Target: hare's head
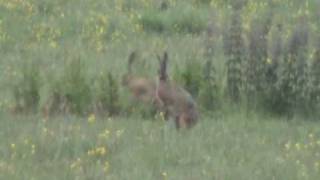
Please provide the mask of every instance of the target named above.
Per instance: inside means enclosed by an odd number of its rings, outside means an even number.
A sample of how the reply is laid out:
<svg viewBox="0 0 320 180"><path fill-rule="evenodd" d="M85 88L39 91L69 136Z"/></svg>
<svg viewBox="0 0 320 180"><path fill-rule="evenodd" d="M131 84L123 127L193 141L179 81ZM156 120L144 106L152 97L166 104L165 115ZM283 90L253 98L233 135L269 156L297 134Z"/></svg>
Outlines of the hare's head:
<svg viewBox="0 0 320 180"><path fill-rule="evenodd" d="M159 67L158 74L159 72L159 79L163 81L166 81L168 76L167 73L167 67L168 57L168 53L165 51L162 58L158 55Z"/></svg>

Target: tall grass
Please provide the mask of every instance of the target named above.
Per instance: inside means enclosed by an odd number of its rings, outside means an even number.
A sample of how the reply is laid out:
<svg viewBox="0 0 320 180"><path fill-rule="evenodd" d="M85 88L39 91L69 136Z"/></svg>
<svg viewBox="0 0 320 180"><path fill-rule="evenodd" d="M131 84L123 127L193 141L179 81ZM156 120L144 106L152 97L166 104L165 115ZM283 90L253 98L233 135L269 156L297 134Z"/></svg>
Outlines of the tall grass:
<svg viewBox="0 0 320 180"><path fill-rule="evenodd" d="M319 179L320 163L319 153L320 137L319 122L309 121L311 115L315 120L319 120L320 92L320 73L319 4L319 0L287 0L277 1L261 0L157 0L98 0L92 1L80 0L0 0L0 179L201 179ZM200 120L194 128L176 131L170 121L164 121L161 114L155 114L154 108L136 101L120 83L120 78L126 71L127 57L133 49L141 53L133 72L157 81L158 62L155 56L167 50L170 56L168 74L173 81L186 89L193 95L201 112Z"/></svg>
<svg viewBox="0 0 320 180"><path fill-rule="evenodd" d="M170 75L180 84L191 93L201 107L212 110L220 106L218 102L229 96L230 105L235 103L242 107L253 110L261 109L267 112L285 114L305 113L318 106L318 102L314 99L317 89L316 73L317 61L310 61L318 55L311 49L317 49L314 37L318 28L315 9L310 6L316 3L311 0L304 4L294 0L290 6L284 2L254 1L186 1L168 1L158 2L135 0L131 2L98 1L93 4L82 0L79 5L72 1L68 2L58 2L26 1L21 4L5 1L1 3L1 15L5 18L0 21L1 53L5 59L15 59L15 55L23 59L30 56L46 66L41 67L26 60L21 71L12 65L19 62L1 62L8 71L3 71L3 78L13 82L7 89L12 98L6 105L22 109L31 108L33 112L43 108L84 115L97 111L113 114L126 114L133 109L129 104L135 104L122 89L118 78L123 72L125 66L126 52L136 49L142 51L143 57L136 69L138 73L156 79L157 62L154 55L168 48L172 57ZM101 70L93 70L100 65L109 69L100 76ZM13 76L14 72L21 72L20 76ZM54 71L47 71L51 66L55 66ZM74 50L64 54L71 46ZM204 37L206 31L212 33ZM297 21L300 26L294 26Z"/></svg>

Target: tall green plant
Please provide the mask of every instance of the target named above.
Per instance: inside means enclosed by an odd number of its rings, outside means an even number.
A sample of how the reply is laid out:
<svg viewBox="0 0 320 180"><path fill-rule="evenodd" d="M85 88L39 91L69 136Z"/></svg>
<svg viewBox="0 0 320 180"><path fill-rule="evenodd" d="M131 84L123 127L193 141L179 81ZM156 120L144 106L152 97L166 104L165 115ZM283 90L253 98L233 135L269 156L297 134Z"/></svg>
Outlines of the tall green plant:
<svg viewBox="0 0 320 180"><path fill-rule="evenodd" d="M307 20L305 17L301 17L291 36L288 44L288 48L282 70L281 74L280 85L282 97L286 100L288 105L292 112L301 109L306 109L308 104L309 89L308 86L308 69L307 65L308 53L309 31L308 26L309 25Z"/></svg>
<svg viewBox="0 0 320 180"><path fill-rule="evenodd" d="M268 87L272 86L272 83L267 81L268 78L267 73L267 68L270 68L270 71L272 71L271 67L271 63L268 59L268 42L267 37L271 27L272 17L272 13L269 9L266 13L262 13L259 17L254 19L251 23L251 31L249 34L249 55L248 60L244 63L245 67L245 84L246 96L248 105L255 108L257 104L261 97L265 97L265 94Z"/></svg>
<svg viewBox="0 0 320 180"><path fill-rule="evenodd" d="M288 105L285 99L281 96L281 92L279 88L279 80L282 77L278 75L281 68L281 62L283 61L284 55L283 31L282 23L277 23L271 31L270 42L269 55L266 64L266 69L265 80L266 85L264 91L264 97L262 103L263 108L270 112L279 114L287 112Z"/></svg>
<svg viewBox="0 0 320 180"><path fill-rule="evenodd" d="M200 86L199 99L200 104L206 109L209 110L215 110L218 108L219 108L220 103L219 94L218 88L216 80L216 72L211 59L208 59L203 68L203 73L201 82Z"/></svg>
<svg viewBox="0 0 320 180"><path fill-rule="evenodd" d="M62 93L63 95L66 99L68 105L72 113L83 114L87 113L88 108L91 102L90 89L90 87L84 65L80 57L71 57L66 63L63 76L63 80L61 81L62 85Z"/></svg>
<svg viewBox="0 0 320 180"><path fill-rule="evenodd" d="M231 19L231 23L230 28L227 33L225 39L225 55L226 53L228 59L227 62L227 89L230 99L234 102L239 102L240 100L240 92L242 84L242 70L241 70L244 57L244 51L243 46L244 48L244 42L242 36L242 21L241 14L242 6L244 6L240 3L234 3L233 8L233 13Z"/></svg>
<svg viewBox="0 0 320 180"><path fill-rule="evenodd" d="M311 78L310 76L311 82L311 102L313 106L314 107L318 107L320 104L320 36L317 40L316 53L315 51L313 62L312 60L311 73Z"/></svg>
<svg viewBox="0 0 320 180"><path fill-rule="evenodd" d="M113 75L112 73L108 72L107 74L101 73L97 79L95 85L96 83L93 96L95 96L95 100L94 104L97 109L96 110L100 112L98 113L102 113L106 112L110 114L111 115L117 114L119 111L119 88L118 83L116 79Z"/></svg>
<svg viewBox="0 0 320 180"><path fill-rule="evenodd" d="M207 110L215 110L219 108L220 106L219 91L217 83L217 75L215 67L213 61L214 63L214 58L217 52L215 50L217 38L217 27L215 23L214 22L215 16L211 16L211 22L208 27L207 30L204 43L204 57L206 61L203 65L202 70L203 70L200 87L199 96L199 104Z"/></svg>
<svg viewBox="0 0 320 180"><path fill-rule="evenodd" d="M35 111L38 109L40 98L41 77L40 75L39 64L33 60L24 60L24 62L21 62L19 70L20 70L21 74L18 75L14 81L11 87L11 91L13 95L14 101L14 111L19 112L26 112Z"/></svg>
<svg viewBox="0 0 320 180"><path fill-rule="evenodd" d="M200 88L201 80L201 68L202 70L201 63L195 58L191 59L189 59L186 63L185 69L184 70L181 75L182 83L182 84L186 89L189 93L190 92L193 97L198 97Z"/></svg>

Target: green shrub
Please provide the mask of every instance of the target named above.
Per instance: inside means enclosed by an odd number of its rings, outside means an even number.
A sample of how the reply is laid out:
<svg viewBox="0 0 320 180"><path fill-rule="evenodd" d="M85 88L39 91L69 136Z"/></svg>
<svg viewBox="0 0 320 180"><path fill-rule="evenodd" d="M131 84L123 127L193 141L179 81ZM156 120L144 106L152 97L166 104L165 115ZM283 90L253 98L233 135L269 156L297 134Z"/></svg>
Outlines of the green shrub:
<svg viewBox="0 0 320 180"><path fill-rule="evenodd" d="M245 73L244 73L246 97L248 104L251 109L256 107L258 102L262 99L268 99L267 94L268 94L267 89L273 86L275 82L267 81L268 77L267 72L269 69L270 76L276 70L268 58L268 43L267 39L271 26L272 18L272 14L270 10L266 14L264 13L259 16L259 18L255 18L251 23L251 26L249 36L249 49L248 60L244 62L245 69Z"/></svg>
<svg viewBox="0 0 320 180"><path fill-rule="evenodd" d="M154 31L159 33L164 31L167 28L165 22L164 23L164 18L162 17L160 12L154 11L146 11L142 16L140 22L144 29L148 31Z"/></svg>
<svg viewBox="0 0 320 180"><path fill-rule="evenodd" d="M242 83L242 68L244 56L244 42L242 36L242 25L241 12L241 8L235 7L237 8L233 8L233 13L231 19L231 23L230 28L226 34L225 33L224 43L225 53L227 57L227 91L231 101L236 102L240 102L241 89Z"/></svg>
<svg viewBox="0 0 320 180"><path fill-rule="evenodd" d="M10 91L13 95L14 101L14 112L35 112L38 108L40 97L41 78L40 74L39 65L35 60L24 60L23 62L19 62L18 72L21 74L17 74L10 87Z"/></svg>
<svg viewBox="0 0 320 180"><path fill-rule="evenodd" d="M98 113L103 113L107 112L109 115L113 115L119 113L120 109L119 104L119 90L118 83L114 76L109 72L107 74L101 73L98 76L95 82L95 89L93 89L94 103L95 108Z"/></svg>
<svg viewBox="0 0 320 180"><path fill-rule="evenodd" d="M202 80L202 68L201 63L197 57L193 56L193 57L189 59L185 62L185 67L184 65L181 69L176 66L178 65L174 66L173 77L174 81L179 83L181 85L195 98L197 98L199 94L201 82Z"/></svg>
<svg viewBox="0 0 320 180"><path fill-rule="evenodd" d="M80 57L71 57L73 58L67 60L64 70L61 83L59 86L61 87L62 93L61 93L64 98L65 98L67 106L71 113L82 114L86 114L88 110L88 108L91 102L90 87L88 80L88 75L85 71L86 69Z"/></svg>
<svg viewBox="0 0 320 180"><path fill-rule="evenodd" d="M192 1L196 4L203 5L210 5L210 3L214 0L194 0Z"/></svg>
<svg viewBox="0 0 320 180"><path fill-rule="evenodd" d="M184 86L188 92L190 92L193 97L198 97L201 83L202 79L202 75L201 73L202 68L201 64L198 59L194 58L187 60L184 71L183 71L181 75L183 87Z"/></svg>
<svg viewBox="0 0 320 180"><path fill-rule="evenodd" d="M311 86L311 103L314 109L318 109L316 108L319 107L320 103L320 66L320 38L318 38L317 41L316 51L314 55L314 58L312 62L310 78Z"/></svg>
<svg viewBox="0 0 320 180"><path fill-rule="evenodd" d="M213 65L211 60L207 60L207 61L202 69L203 69L203 73L200 86L199 97L199 102L203 108L204 107L207 110L215 110L219 108L220 106L220 97L219 99L220 94L218 88L216 80L216 74L215 69Z"/></svg>
<svg viewBox="0 0 320 180"><path fill-rule="evenodd" d="M309 36L308 23L305 18L300 19L291 36L288 45L288 49L285 57L285 61L283 62L282 69L279 81L279 86L281 93L282 97L288 106L291 111L291 115L298 110L303 111L307 110L308 103L308 99L310 90L308 86L308 69L307 65L308 53L308 42Z"/></svg>
<svg viewBox="0 0 320 180"><path fill-rule="evenodd" d="M182 3L178 6L172 7L164 11L159 11L161 10L155 9L149 10L143 13L140 22L143 27L146 31L157 32L178 32L195 33L199 33L206 28L206 24L208 17L207 13L194 8L188 4Z"/></svg>
<svg viewBox="0 0 320 180"><path fill-rule="evenodd" d="M285 99L281 96L281 92L278 86L280 77L279 76L279 72L281 69L281 62L283 61L284 55L283 31L282 25L278 24L271 30L270 43L270 52L269 56L265 65L266 66L265 71L266 69L265 80L265 85L263 96L260 102L263 108L267 111L273 113L279 114L283 114L287 112L288 105Z"/></svg>

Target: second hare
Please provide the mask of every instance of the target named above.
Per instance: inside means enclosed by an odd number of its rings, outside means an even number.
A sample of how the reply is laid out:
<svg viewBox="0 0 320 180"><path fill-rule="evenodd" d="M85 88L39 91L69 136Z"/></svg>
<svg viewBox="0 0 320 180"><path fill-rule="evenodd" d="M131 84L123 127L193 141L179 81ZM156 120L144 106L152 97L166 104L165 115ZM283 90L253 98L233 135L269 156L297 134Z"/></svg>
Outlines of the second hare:
<svg viewBox="0 0 320 180"><path fill-rule="evenodd" d="M132 65L137 55L137 52L133 51L129 56L128 61L128 67L127 72L122 78L122 85L126 87L138 101L139 101L146 104L152 104L159 112L159 110L162 106L162 102L157 98L156 93L156 81L154 81L146 77L134 75L132 72Z"/></svg>
<svg viewBox="0 0 320 180"><path fill-rule="evenodd" d="M182 87L175 84L169 80L167 72L168 55L165 51L163 57L158 56L160 66L159 71L159 83L157 89L157 95L162 102L166 110L167 114L174 119L177 129L182 128L189 128L196 124L199 115L197 110L197 106L194 100L190 94Z"/></svg>

